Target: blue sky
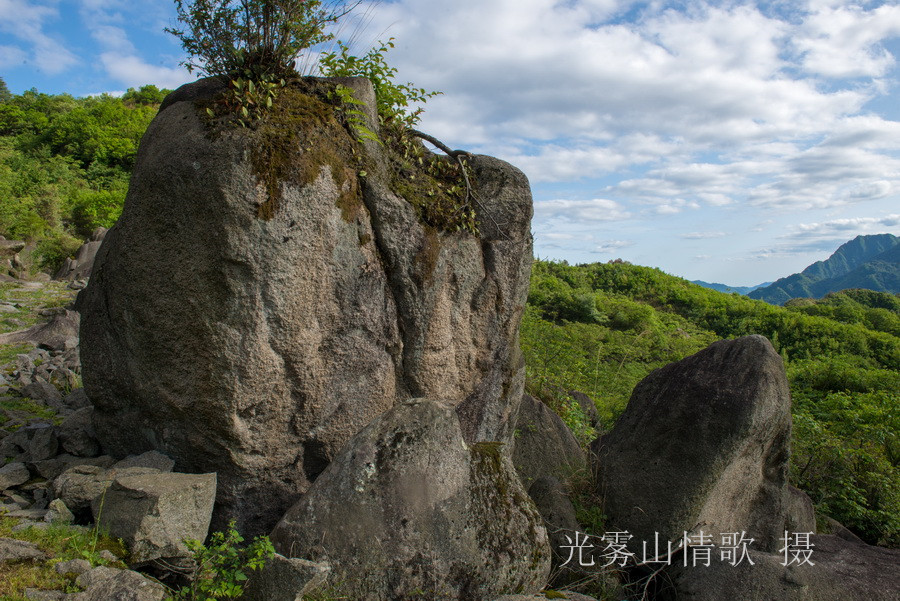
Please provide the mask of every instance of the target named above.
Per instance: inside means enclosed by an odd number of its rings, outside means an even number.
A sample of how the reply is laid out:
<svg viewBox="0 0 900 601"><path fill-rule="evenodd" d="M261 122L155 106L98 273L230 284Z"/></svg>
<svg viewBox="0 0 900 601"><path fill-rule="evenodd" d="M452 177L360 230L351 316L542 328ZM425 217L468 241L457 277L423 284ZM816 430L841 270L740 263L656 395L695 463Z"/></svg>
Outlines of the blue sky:
<svg viewBox="0 0 900 601"><path fill-rule="evenodd" d="M860 234L900 232L900 5L897 1L787 0L740 2L593 0L384 0L364 9L365 27L347 26L362 53L377 40L395 36L397 46L387 57L403 79L444 94L429 102L420 127L455 147L498 156L520 167L531 180L535 199L535 255L586 263L620 258L690 278L744 286L783 277L829 255L839 244ZM14 93L34 87L43 92L82 95L120 92L147 83L170 87L195 79L178 65L184 58L177 40L162 29L176 24L174 3L169 0L0 0L0 74Z"/></svg>

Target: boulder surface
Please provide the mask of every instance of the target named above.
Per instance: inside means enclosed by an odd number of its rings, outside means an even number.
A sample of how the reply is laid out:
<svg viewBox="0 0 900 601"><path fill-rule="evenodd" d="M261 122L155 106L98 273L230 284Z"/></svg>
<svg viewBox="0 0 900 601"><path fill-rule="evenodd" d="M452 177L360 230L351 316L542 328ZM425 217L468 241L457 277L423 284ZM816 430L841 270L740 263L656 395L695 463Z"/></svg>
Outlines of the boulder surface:
<svg viewBox="0 0 900 601"><path fill-rule="evenodd" d="M399 601L417 599L482 601L510 591L537 592L546 582L550 568L550 552L547 534L538 512L521 485L509 458L502 452L500 443L466 444L452 404L418 399L400 405L375 420L352 440L270 534L277 551L287 556L326 561L332 566L332 580L349 598L368 601Z"/></svg>
<svg viewBox="0 0 900 601"><path fill-rule="evenodd" d="M466 441L509 439L525 373L518 345L518 328L528 289L531 255L531 195L526 177L514 167L490 157L473 156L467 159L478 188L478 236L465 231L445 232L422 222L377 144L361 144L337 120L326 95L292 88L281 91L266 128L211 130L201 105L223 88L220 80L202 80L173 92L143 137L121 219L106 235L96 257L88 287L79 295L84 385L96 408L93 425L105 452L117 457L157 449L176 460L178 471L218 473L217 529L233 518L246 535L267 531L329 463L349 438L399 401L420 396L446 399L457 407ZM370 97L367 81L348 82ZM280 169L274 178L260 163Z"/></svg>
<svg viewBox="0 0 900 601"><path fill-rule="evenodd" d="M643 541L653 550L658 532L661 550L666 548L665 541L680 542L685 534L744 532L757 550L776 551L786 523L787 471L791 425L789 389L781 358L763 336L749 336L733 340L716 342L703 351L653 372L637 385L626 408L611 432L593 443L599 478L599 492L604 498L608 523L613 529L627 531L634 537L629 544L634 552L641 553Z"/></svg>

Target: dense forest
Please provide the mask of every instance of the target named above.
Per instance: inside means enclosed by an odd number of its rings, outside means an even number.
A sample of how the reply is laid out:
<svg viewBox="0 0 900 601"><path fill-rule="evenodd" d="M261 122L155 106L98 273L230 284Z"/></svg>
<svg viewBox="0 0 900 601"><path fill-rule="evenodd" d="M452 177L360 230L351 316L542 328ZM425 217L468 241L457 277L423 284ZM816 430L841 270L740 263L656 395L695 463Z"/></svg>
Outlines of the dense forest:
<svg viewBox="0 0 900 601"><path fill-rule="evenodd" d="M653 269L617 262L577 266L536 260L521 335L528 376L528 390L554 407L585 444L611 426L623 409L635 384L652 370L700 350L716 340L754 333L766 335L785 360L793 397L794 428L792 481L810 494L822 515L833 516L872 543L900 546L900 300L897 295L861 290L846 290L819 300L793 299L784 308L702 287ZM105 95L83 98L28 91L19 95L10 94L0 78L0 236L28 241L33 268L52 272L97 226L110 227L120 214L138 143L167 91L150 86L129 90L120 98ZM571 403L564 392L575 388L594 398L602 419L598 430L589 426L576 403Z"/></svg>
<svg viewBox="0 0 900 601"><path fill-rule="evenodd" d="M29 253L33 269L51 271L83 241L96 226L112 226L120 213L139 141L168 90L160 90L151 85L129 90L121 97L105 95L77 99L67 94L50 95L31 90L19 95L10 94L0 78L0 236L30 242Z"/></svg>

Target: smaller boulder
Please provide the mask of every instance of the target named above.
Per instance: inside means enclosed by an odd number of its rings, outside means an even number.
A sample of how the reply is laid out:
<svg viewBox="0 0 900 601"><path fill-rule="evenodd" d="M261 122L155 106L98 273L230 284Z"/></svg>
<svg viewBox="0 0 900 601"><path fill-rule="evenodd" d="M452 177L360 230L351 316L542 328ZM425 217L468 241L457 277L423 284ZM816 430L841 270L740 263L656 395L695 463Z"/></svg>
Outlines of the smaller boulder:
<svg viewBox="0 0 900 601"><path fill-rule="evenodd" d="M812 501L806 493L794 486L788 485L786 493L785 506L785 529L791 532L816 532L816 519L814 506Z"/></svg>
<svg viewBox="0 0 900 601"><path fill-rule="evenodd" d="M57 573L64 576L70 574L74 574L76 577L92 569L90 563L84 559L73 559L71 560L57 563L54 567Z"/></svg>
<svg viewBox="0 0 900 601"><path fill-rule="evenodd" d="M132 455L115 463L112 468L118 470L133 468L150 468L158 470L161 472L171 472L175 464L174 460L156 450L152 450L138 455Z"/></svg>
<svg viewBox="0 0 900 601"><path fill-rule="evenodd" d="M101 450L94 431L92 423L93 407L85 407L74 412L65 418L62 424L58 427L57 434L60 444L66 452L79 457L95 457L100 454Z"/></svg>
<svg viewBox="0 0 900 601"><path fill-rule="evenodd" d="M25 483L30 479L30 473L24 463L18 462L12 462L0 467L0 491L15 487Z"/></svg>
<svg viewBox="0 0 900 601"><path fill-rule="evenodd" d="M95 497L91 506L97 526L108 531L110 536L123 539L129 549L132 565L138 565L162 558L188 557L192 554L184 543L184 539L205 540L209 527L216 490L216 474L155 473L135 476L118 476L101 497Z"/></svg>
<svg viewBox="0 0 900 601"><path fill-rule="evenodd" d="M75 583L87 588L82 592L66 597L72 601L162 601L168 597L168 591L160 584L134 571L128 570L118 570L101 566L79 576Z"/></svg>
<svg viewBox="0 0 900 601"><path fill-rule="evenodd" d="M276 554L273 558L268 561L262 570L248 574L249 578L242 597L243 601L292 601L313 593L326 584L331 568L327 563L318 563L297 558L288 558L280 554Z"/></svg>
<svg viewBox="0 0 900 601"><path fill-rule="evenodd" d="M52 488L55 496L61 499L72 511L76 512L90 508L94 499L102 495L117 476L131 476L147 474L158 474L158 470L151 468L127 468L120 470L110 470L106 466L83 464L78 464L67 469L54 480Z"/></svg>
<svg viewBox="0 0 900 601"><path fill-rule="evenodd" d="M574 472L587 470L586 457L574 435L562 419L544 403L525 393L520 404L516 425L512 459L522 483L527 487L543 476L549 476L561 480L567 480Z"/></svg>
<svg viewBox="0 0 900 601"><path fill-rule="evenodd" d="M29 542L6 538L0 538L0 565L8 563L13 563L23 561L46 559L47 555L34 544Z"/></svg>

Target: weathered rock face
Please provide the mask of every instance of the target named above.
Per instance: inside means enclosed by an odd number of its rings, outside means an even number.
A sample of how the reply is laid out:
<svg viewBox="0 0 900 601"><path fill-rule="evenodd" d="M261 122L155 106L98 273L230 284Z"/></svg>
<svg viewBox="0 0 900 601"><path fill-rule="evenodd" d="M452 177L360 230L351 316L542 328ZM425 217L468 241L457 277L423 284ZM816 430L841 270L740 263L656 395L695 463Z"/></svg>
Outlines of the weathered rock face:
<svg viewBox="0 0 900 601"><path fill-rule="evenodd" d="M635 551L640 553L642 540L652 549L657 531L661 540L680 541L684 533L746 532L756 550L775 551L785 526L786 483L791 425L789 391L781 358L762 336L749 336L735 340L718 342L692 356L655 371L637 385L626 409L611 432L593 444L607 516L612 527L632 533Z"/></svg>
<svg viewBox="0 0 900 601"><path fill-rule="evenodd" d="M92 509L96 524L111 536L122 539L128 547L132 564L142 564L161 558L191 557L191 553L184 540L206 540L215 497L216 477L212 474L153 473L140 475L117 477L101 497L93 498ZM133 470L145 468L125 468Z"/></svg>
<svg viewBox="0 0 900 601"><path fill-rule="evenodd" d="M97 436L107 452L118 457L157 448L176 460L179 471L219 473L216 528L232 517L246 534L267 530L314 480L353 434L401 400L422 395L455 402L467 441L507 439L522 392L523 372L518 346L518 327L527 292L531 255L529 186L522 172L493 158L477 156L470 159L481 201L478 217L481 235L442 233L421 224L411 203L394 193L380 146L360 146L334 118L334 109L298 92L284 92L279 101L295 107L294 154L276 183L259 176L258 141L241 128L210 135L194 103L222 89L219 80L204 80L173 92L143 138L122 217L106 236L96 257L90 283L79 298L84 386L96 407L94 420ZM365 178L358 173L360 157L366 162ZM353 85L371 96L371 89L357 82Z"/></svg>
<svg viewBox="0 0 900 601"><path fill-rule="evenodd" d="M588 469L585 454L572 432L561 418L544 403L527 394L522 399L517 417L512 458L517 471L525 487L529 488L538 479L548 476L560 480L566 480L577 473Z"/></svg>
<svg viewBox="0 0 900 601"><path fill-rule="evenodd" d="M751 553L752 566L746 560L737 565L713 560L709 566L677 567L668 571L673 584L660 598L665 601L718 601L724 599L737 599L751 601L896 601L900 585L900 551L847 541L835 536L813 534L810 538L811 548L810 563L794 562L792 555L785 556L779 553ZM714 557L719 557L716 549Z"/></svg>
<svg viewBox="0 0 900 601"><path fill-rule="evenodd" d="M499 443L465 444L458 419L451 404L419 399L398 405L355 436L297 504L289 510L270 535L277 550L285 555L327 561L332 567L332 579L349 598L378 601L416 599L481 601L510 591L537 592L546 582L550 567L550 551L546 531L535 508L520 483L510 460L501 452Z"/></svg>

